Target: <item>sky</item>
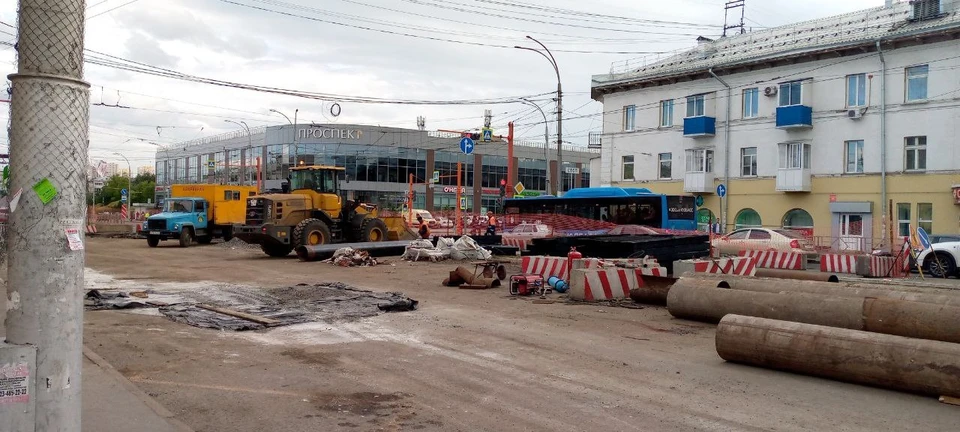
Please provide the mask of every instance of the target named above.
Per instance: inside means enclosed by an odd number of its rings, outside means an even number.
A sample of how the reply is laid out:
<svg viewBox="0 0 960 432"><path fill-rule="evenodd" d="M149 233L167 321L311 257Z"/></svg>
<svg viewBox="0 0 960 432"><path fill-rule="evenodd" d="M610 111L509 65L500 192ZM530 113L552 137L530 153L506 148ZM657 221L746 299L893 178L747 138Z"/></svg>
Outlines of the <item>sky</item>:
<svg viewBox="0 0 960 432"><path fill-rule="evenodd" d="M552 142L556 139L554 96L537 96L556 90L557 75L546 57L514 46L539 47L525 36L536 38L551 50L559 67L564 93L564 116L563 141L585 146L588 133L602 131L601 104L590 99L590 76L609 72L614 61L661 58L667 53L695 46L697 36L718 37L722 31L725 0L396 0L87 0L86 49L191 75L223 81L331 95L324 101L165 78L87 63L84 79L91 84L90 159L126 164L123 154L134 168L152 164L157 147L144 141L166 145L240 129L231 120L255 126L286 124L287 120L270 110L275 109L302 123L350 123L415 128L417 116L425 116L427 130L478 130L486 109L492 110L494 133L506 135L506 122L515 121L517 137L543 142L543 117L533 108L522 103L463 105L425 105L339 102L340 116L331 116L333 98L342 96L415 101L450 101L531 98L547 113ZM883 5L884 0L746 0L746 27L752 31ZM0 42L16 43L17 1L0 1ZM0 44L0 70L5 76L16 72L15 49ZM10 144L4 127L0 134L0 152L6 152ZM0 111L0 119L8 123L9 109Z"/></svg>

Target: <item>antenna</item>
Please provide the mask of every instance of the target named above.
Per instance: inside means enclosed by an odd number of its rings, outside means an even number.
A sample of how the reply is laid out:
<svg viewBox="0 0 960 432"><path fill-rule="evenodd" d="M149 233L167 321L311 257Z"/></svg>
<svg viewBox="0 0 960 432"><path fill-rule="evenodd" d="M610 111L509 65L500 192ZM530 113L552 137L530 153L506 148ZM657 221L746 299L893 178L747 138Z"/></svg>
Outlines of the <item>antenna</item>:
<svg viewBox="0 0 960 432"><path fill-rule="evenodd" d="M727 37L727 30L739 29L738 35L746 33L744 20L745 20L745 0L733 0L731 1L727 1L725 5L725 22L724 26L723 37ZM736 12L730 12L735 9L740 9L740 17L739 24L730 24L730 18L732 13L735 20L736 16Z"/></svg>
<svg viewBox="0 0 960 432"><path fill-rule="evenodd" d="M426 124L426 120L424 116L418 116L417 119L417 126L420 131L424 131L425 129Z"/></svg>

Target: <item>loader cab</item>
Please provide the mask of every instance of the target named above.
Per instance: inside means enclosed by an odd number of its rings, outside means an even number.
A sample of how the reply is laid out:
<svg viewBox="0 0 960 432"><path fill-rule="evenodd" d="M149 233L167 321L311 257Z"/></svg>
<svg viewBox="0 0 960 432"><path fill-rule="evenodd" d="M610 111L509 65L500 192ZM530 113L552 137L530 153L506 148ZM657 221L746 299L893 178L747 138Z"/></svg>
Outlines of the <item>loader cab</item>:
<svg viewBox="0 0 960 432"><path fill-rule="evenodd" d="M319 166L299 166L291 169L289 183L289 189L291 193L305 195L309 197L312 203L312 208L322 210L335 219L339 216L344 203L339 191L339 180L345 175L345 168L341 167Z"/></svg>

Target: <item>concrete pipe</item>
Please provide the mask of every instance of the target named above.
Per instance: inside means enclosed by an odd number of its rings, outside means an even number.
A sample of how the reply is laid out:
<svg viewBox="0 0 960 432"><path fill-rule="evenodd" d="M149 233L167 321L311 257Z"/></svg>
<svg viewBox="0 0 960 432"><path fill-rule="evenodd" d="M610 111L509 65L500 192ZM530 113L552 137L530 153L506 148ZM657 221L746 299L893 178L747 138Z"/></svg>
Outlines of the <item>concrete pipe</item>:
<svg viewBox="0 0 960 432"><path fill-rule="evenodd" d="M845 297L863 298L868 297L885 298L960 307L960 296L951 294L939 294L897 291L892 289L866 288L851 286L842 283L838 284L822 282L804 281L796 281L776 279L734 278L725 278L723 283L736 290L775 293L804 293Z"/></svg>
<svg viewBox="0 0 960 432"><path fill-rule="evenodd" d="M799 293L771 293L721 289L677 283L670 291L667 302L668 310L674 317L709 322L719 322L724 315L733 314L797 322L948 342L960 343L960 307L948 306L883 298L862 298L829 296Z"/></svg>
<svg viewBox="0 0 960 432"><path fill-rule="evenodd" d="M834 379L838 380L936 396L960 397L960 344L956 344L806 324L735 315L728 315L721 320L716 333L716 348L720 357L727 361Z"/></svg>
<svg viewBox="0 0 960 432"><path fill-rule="evenodd" d="M817 324L854 329L862 328L862 299L841 297L831 297L809 294L787 294L756 292L726 289L718 289L700 281L693 281L683 278L671 288L667 298L667 308L671 315L678 318L717 323L726 315L734 314Z"/></svg>
<svg viewBox="0 0 960 432"><path fill-rule="evenodd" d="M666 277L643 276L643 287L630 290L630 296L632 300L638 303L657 305L666 305L667 296L672 286L676 283L677 279Z"/></svg>
<svg viewBox="0 0 960 432"><path fill-rule="evenodd" d="M768 269L757 269L755 275L760 278L771 278L782 279L801 280L825 282L838 283L840 282L839 278L836 274L826 273L812 272L801 270L790 270Z"/></svg>
<svg viewBox="0 0 960 432"><path fill-rule="evenodd" d="M498 287L502 285L499 280L495 278L486 278L481 274L475 275L475 272L465 267L459 266L456 271L459 277L465 281L467 285L482 285L488 288Z"/></svg>

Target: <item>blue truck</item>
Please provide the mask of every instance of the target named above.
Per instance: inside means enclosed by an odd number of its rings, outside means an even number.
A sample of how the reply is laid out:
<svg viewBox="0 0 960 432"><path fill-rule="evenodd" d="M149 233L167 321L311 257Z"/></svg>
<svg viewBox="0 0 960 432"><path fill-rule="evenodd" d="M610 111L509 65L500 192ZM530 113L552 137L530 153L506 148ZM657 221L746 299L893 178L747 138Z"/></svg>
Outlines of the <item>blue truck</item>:
<svg viewBox="0 0 960 432"><path fill-rule="evenodd" d="M233 238L233 226L245 222L246 198L257 194L257 187L247 186L199 184L172 185L171 196L163 201L163 212L149 217L143 229L149 247L157 247L162 240L178 240L181 247L187 247L194 243L209 244L215 238L223 238L226 242Z"/></svg>

